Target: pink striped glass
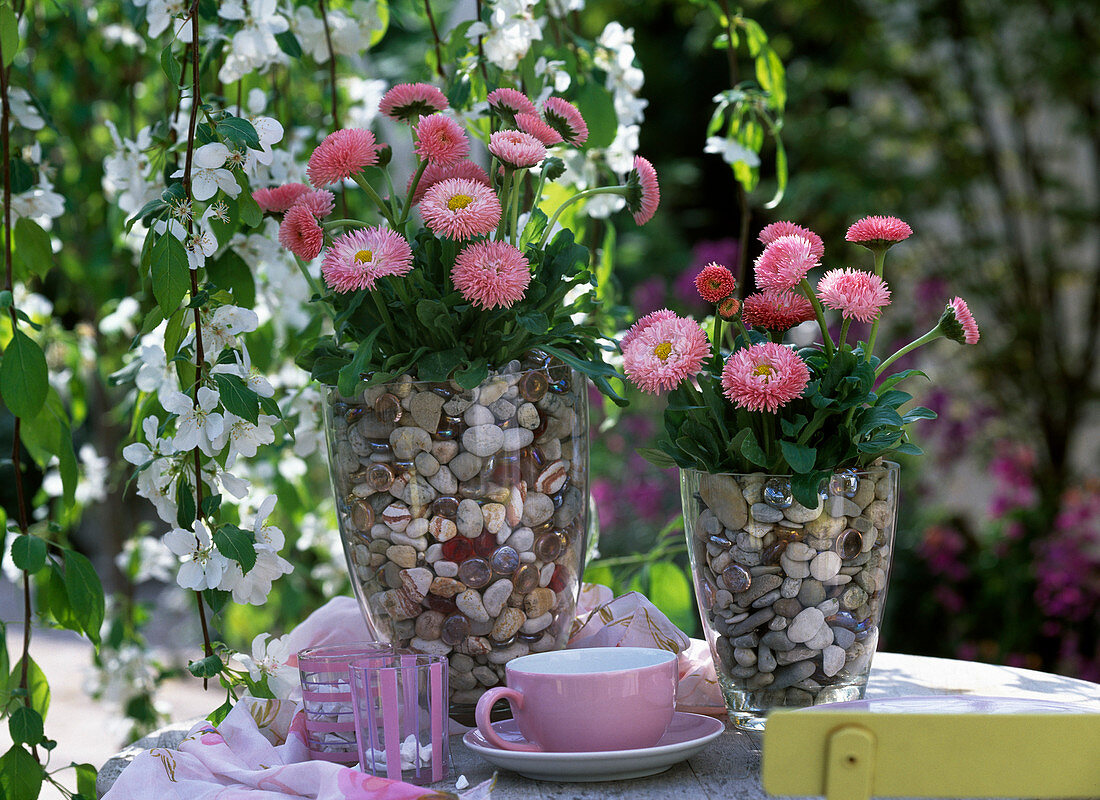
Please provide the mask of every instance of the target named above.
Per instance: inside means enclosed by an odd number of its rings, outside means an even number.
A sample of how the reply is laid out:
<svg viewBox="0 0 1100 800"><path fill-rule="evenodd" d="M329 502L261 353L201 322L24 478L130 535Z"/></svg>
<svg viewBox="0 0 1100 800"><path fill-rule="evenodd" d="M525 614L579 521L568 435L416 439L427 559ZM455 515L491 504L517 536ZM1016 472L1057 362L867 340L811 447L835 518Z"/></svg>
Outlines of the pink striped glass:
<svg viewBox="0 0 1100 800"><path fill-rule="evenodd" d="M404 654L370 656L351 665L351 683L360 768L365 773L418 785L423 785L442 780L449 774L448 663L447 657L408 653Z"/></svg>

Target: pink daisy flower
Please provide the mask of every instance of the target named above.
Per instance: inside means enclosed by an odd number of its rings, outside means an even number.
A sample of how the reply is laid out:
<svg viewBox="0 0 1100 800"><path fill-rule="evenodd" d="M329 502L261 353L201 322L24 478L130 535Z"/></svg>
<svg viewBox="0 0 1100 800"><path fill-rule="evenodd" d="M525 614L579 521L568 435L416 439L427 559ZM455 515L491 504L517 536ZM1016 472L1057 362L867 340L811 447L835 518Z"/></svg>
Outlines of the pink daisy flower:
<svg viewBox="0 0 1100 800"><path fill-rule="evenodd" d="M282 213L289 209L299 198L311 189L303 183L288 183L277 187L255 189L252 194L253 198L257 203L262 211L266 213Z"/></svg>
<svg viewBox="0 0 1100 800"><path fill-rule="evenodd" d="M769 342L738 350L727 360L722 373L722 384L726 397L738 407L753 411L767 411L774 413L782 406L801 396L810 380L809 369L799 356L788 347L775 343Z"/></svg>
<svg viewBox="0 0 1100 800"><path fill-rule="evenodd" d="M720 316L727 320L735 317L741 307L740 301L734 297L726 297L717 304L717 310Z"/></svg>
<svg viewBox="0 0 1100 800"><path fill-rule="evenodd" d="M797 235L806 238L811 244L811 252L818 261L824 256L824 243L820 236L811 230L788 221L779 221L765 226L760 232L758 237L761 243L767 246L780 236Z"/></svg>
<svg viewBox="0 0 1100 800"><path fill-rule="evenodd" d="M624 351L634 339L651 326L657 322L672 319L676 319L677 315L672 311L666 308L662 308L644 316L635 322L623 337L621 343L621 349Z"/></svg>
<svg viewBox="0 0 1100 800"><path fill-rule="evenodd" d="M373 290L378 279L385 276L402 276L411 271L413 258L410 245L402 236L382 225L348 232L337 238L327 251L323 260L321 271L326 284L339 294L362 289Z"/></svg>
<svg viewBox="0 0 1100 800"><path fill-rule="evenodd" d="M716 304L732 294L736 286L736 281L728 268L713 262L706 265L696 278L695 283L697 290L704 301Z"/></svg>
<svg viewBox="0 0 1100 800"><path fill-rule="evenodd" d="M465 131L456 121L441 114L435 114L421 118L416 127L417 140L415 148L417 154L430 162L445 166L455 165L467 157L470 149L470 144Z"/></svg>
<svg viewBox="0 0 1100 800"><path fill-rule="evenodd" d="M859 220L850 226L846 235L846 240L873 249L884 249L906 239L912 235L912 229L907 223L895 217L889 216L869 216Z"/></svg>
<svg viewBox="0 0 1100 800"><path fill-rule="evenodd" d="M777 238L767 245L763 252L754 263L754 273L757 286L764 289L777 291L790 288L800 283L812 268L818 266L818 259L814 256L812 244L808 239L800 235L785 235Z"/></svg>
<svg viewBox="0 0 1100 800"><path fill-rule="evenodd" d="M545 145L550 146L560 143L564 141L560 133L548 124L535 113L522 112L515 115L515 124L518 129L533 136Z"/></svg>
<svg viewBox="0 0 1100 800"><path fill-rule="evenodd" d="M742 319L746 326L762 328L766 330L779 332L787 330L803 322L814 319L815 315L812 305L808 299L799 292L787 289L779 291L768 291L752 294L745 298L743 309Z"/></svg>
<svg viewBox="0 0 1100 800"><path fill-rule="evenodd" d="M673 389L682 381L699 373L703 363L710 352L709 343L705 332L694 320L674 316L655 321L638 334L624 349L624 370L628 378L645 392L654 394Z"/></svg>
<svg viewBox="0 0 1100 800"><path fill-rule="evenodd" d="M464 178L480 182L487 186L491 186L489 177L485 170L470 160L463 160L457 164L449 166L445 166L429 163L422 174L413 196L412 202L416 204L420 202L429 188L439 182L451 178ZM410 175L406 189L406 193L412 186L412 181L415 175Z"/></svg>
<svg viewBox="0 0 1100 800"><path fill-rule="evenodd" d="M467 246L456 257L452 273L454 285L466 300L483 309L508 308L523 297L531 278L529 262L517 248L505 241L481 241Z"/></svg>
<svg viewBox="0 0 1100 800"><path fill-rule="evenodd" d="M531 100L523 93L511 88L500 88L489 93L487 99L490 110L510 124L515 124L515 116L520 113L537 115L537 109Z"/></svg>
<svg viewBox="0 0 1100 800"><path fill-rule="evenodd" d="M295 206L302 205L309 209L315 218L322 219L331 214L334 208L335 200L334 195L330 192L326 190L314 189L302 194L294 204Z"/></svg>
<svg viewBox="0 0 1100 800"><path fill-rule="evenodd" d="M451 178L436 183L426 192L419 207L425 222L433 232L451 239L464 240L488 234L497 228L502 215L502 209L496 194L487 186L479 181L460 178Z"/></svg>
<svg viewBox="0 0 1100 800"><path fill-rule="evenodd" d="M977 323L969 309L967 303L961 297L957 296L948 302L939 322L939 326L943 331L946 337L962 344L976 344L981 337Z"/></svg>
<svg viewBox="0 0 1100 800"><path fill-rule="evenodd" d="M890 291L882 277L856 269L849 268L828 270L817 284L817 293L822 303L827 307L841 312L844 319L855 319L863 323L873 322L880 314L880 309L890 304Z"/></svg>
<svg viewBox="0 0 1100 800"><path fill-rule="evenodd" d="M341 129L329 134L313 152L307 166L307 175L311 184L315 187L320 188L340 182L357 174L367 167L377 164L379 147L372 132L361 129Z"/></svg>
<svg viewBox="0 0 1100 800"><path fill-rule="evenodd" d="M426 83L396 84L386 92L379 104L379 111L388 117L410 123L422 116L427 116L445 110L449 105L445 95L435 86Z"/></svg>
<svg viewBox="0 0 1100 800"><path fill-rule="evenodd" d="M505 130L492 133L487 150L511 168L528 168L534 166L544 159L546 155L546 147L535 137L521 131Z"/></svg>
<svg viewBox="0 0 1100 800"><path fill-rule="evenodd" d="M587 140L589 133L588 127L580 111L571 103L559 97L553 96L546 99L543 104L542 111L543 118L547 124L559 133L566 142L575 146L580 146Z"/></svg>
<svg viewBox="0 0 1100 800"><path fill-rule="evenodd" d="M656 172L651 163L643 157L635 156L633 168L628 176L626 201L637 225L644 225L653 217L659 205L660 199L660 193L659 184Z"/></svg>
<svg viewBox="0 0 1100 800"><path fill-rule="evenodd" d="M295 205L288 210L280 226L278 238L281 245L304 261L310 261L317 257L323 247L324 235L322 229L310 209L304 205Z"/></svg>

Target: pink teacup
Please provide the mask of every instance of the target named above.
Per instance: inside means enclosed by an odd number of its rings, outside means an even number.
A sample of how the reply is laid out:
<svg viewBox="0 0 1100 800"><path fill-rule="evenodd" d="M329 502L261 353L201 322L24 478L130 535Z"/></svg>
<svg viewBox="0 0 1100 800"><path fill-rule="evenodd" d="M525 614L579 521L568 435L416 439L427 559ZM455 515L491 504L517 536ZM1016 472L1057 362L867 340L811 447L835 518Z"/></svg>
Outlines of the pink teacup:
<svg viewBox="0 0 1100 800"><path fill-rule="evenodd" d="M608 647L546 652L519 657L506 664L507 686L489 689L478 701L475 714L478 729L488 742L501 749L529 751L569 752L611 751L652 747L660 740L672 720L678 676L677 654L656 648ZM518 726L529 744L504 740L490 724L490 713L495 702L507 699Z"/></svg>

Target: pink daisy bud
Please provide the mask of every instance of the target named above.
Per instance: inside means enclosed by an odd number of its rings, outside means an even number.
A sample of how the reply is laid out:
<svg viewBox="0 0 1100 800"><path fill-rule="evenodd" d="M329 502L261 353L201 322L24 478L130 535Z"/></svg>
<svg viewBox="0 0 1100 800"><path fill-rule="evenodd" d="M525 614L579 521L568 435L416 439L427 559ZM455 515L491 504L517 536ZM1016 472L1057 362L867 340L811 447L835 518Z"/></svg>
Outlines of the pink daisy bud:
<svg viewBox="0 0 1100 800"><path fill-rule="evenodd" d="M313 152L307 166L307 175L313 187L322 188L344 180L358 174L365 168L378 163L378 147L372 132L361 129L342 129L329 134Z"/></svg>
<svg viewBox="0 0 1100 800"><path fill-rule="evenodd" d="M961 297L957 296L948 302L938 324L946 337L961 344L976 344L981 337L977 323L969 309L967 303Z"/></svg>
<svg viewBox="0 0 1100 800"><path fill-rule="evenodd" d="M560 133L548 124L535 113L522 112L515 115L515 124L518 129L533 136L548 147L564 141Z"/></svg>
<svg viewBox="0 0 1100 800"><path fill-rule="evenodd" d="M824 245L820 236L813 231L788 221L780 221L765 226L760 232L758 237L761 243L767 246L781 236L796 235L806 238L811 244L811 252L816 259L820 260L824 253Z"/></svg>
<svg viewBox="0 0 1100 800"><path fill-rule="evenodd" d="M489 187L479 181L460 178L452 178L438 182L427 191L419 207L425 222L432 231L439 235L458 240L465 240L490 233L498 227L503 211L496 195Z"/></svg>
<svg viewBox="0 0 1100 800"><path fill-rule="evenodd" d="M572 104L560 97L552 96L543 101L542 115L547 124L559 133L566 142L575 146L581 146L587 139L589 134L588 127L580 111Z"/></svg>
<svg viewBox="0 0 1100 800"><path fill-rule="evenodd" d="M734 297L728 297L717 303L717 310L720 316L727 320L732 319L736 316L741 307L741 303Z"/></svg>
<svg viewBox="0 0 1100 800"><path fill-rule="evenodd" d="M716 304L731 295L736 287L736 281L728 268L713 262L704 267L702 271L696 276L695 283L697 290L704 301Z"/></svg>
<svg viewBox="0 0 1100 800"><path fill-rule="evenodd" d="M624 371L629 379L645 392L654 394L673 389L684 380L698 374L710 350L706 334L694 320L674 316L655 321L634 337L624 349Z"/></svg>
<svg viewBox="0 0 1100 800"><path fill-rule="evenodd" d="M873 250L878 249L886 249L912 235L912 229L907 223L895 217L889 216L869 216L855 222L847 231L846 240L850 242L859 244Z"/></svg>
<svg viewBox="0 0 1100 800"><path fill-rule="evenodd" d="M495 132L491 135L488 150L502 162L511 168L530 168L541 162L546 155L546 147L535 137L521 131L506 130Z"/></svg>
<svg viewBox="0 0 1100 800"><path fill-rule="evenodd" d="M856 269L849 268L828 270L817 284L817 294L824 306L840 312L845 319L854 319L866 323L872 322L878 318L882 308L890 304L890 291L882 277Z"/></svg>
<svg viewBox="0 0 1100 800"><path fill-rule="evenodd" d="M677 318L677 314L667 308L658 310L644 316L636 322L627 332L623 337L621 344L621 348L624 352L632 341L649 327L657 322Z"/></svg>
<svg viewBox="0 0 1100 800"><path fill-rule="evenodd" d="M515 124L515 116L520 113L537 115L537 109L531 100L523 93L511 88L500 88L489 93L487 99L490 110L509 124Z"/></svg>
<svg viewBox="0 0 1100 800"><path fill-rule="evenodd" d="M783 345L769 342L738 350L727 361L722 372L722 384L725 396L738 407L753 411L767 411L774 413L782 406L801 396L810 380L809 369L799 356L789 348Z"/></svg>
<svg viewBox="0 0 1100 800"><path fill-rule="evenodd" d="M310 190L307 185L300 183L289 183L276 187L255 189L252 194L253 198L264 213L282 213L288 210L299 198Z"/></svg>
<svg viewBox="0 0 1100 800"><path fill-rule="evenodd" d="M281 245L304 261L310 261L317 257L323 247L324 235L322 229L310 209L303 205L295 205L288 210L280 226L278 238Z"/></svg>
<svg viewBox="0 0 1100 800"><path fill-rule="evenodd" d="M379 104L379 111L389 117L409 123L423 116L427 116L447 109L449 104L444 94L435 86L425 83L406 84L396 84L386 92Z"/></svg>
<svg viewBox="0 0 1100 800"><path fill-rule="evenodd" d="M322 263L322 275L327 285L339 294L364 289L373 290L378 279L385 276L402 276L411 271L413 258L410 246L404 238L395 232L382 226L376 226L346 233L335 240L326 253Z"/></svg>
<svg viewBox="0 0 1100 800"><path fill-rule="evenodd" d="M651 163L643 157L635 156L633 167L627 179L627 190L626 199L627 205L637 225L645 225L654 215L659 205L660 199L660 193L659 184L656 172Z"/></svg>
<svg viewBox="0 0 1100 800"><path fill-rule="evenodd" d="M452 273L454 285L466 300L483 309L508 308L523 297L531 278L529 262L517 248L505 241L482 241L468 245L456 257Z"/></svg>
<svg viewBox="0 0 1100 800"><path fill-rule="evenodd" d="M818 260L813 254L812 242L800 235L783 235L772 241L754 263L755 280L758 287L776 291L794 287L804 279L810 270L818 265Z"/></svg>
<svg viewBox="0 0 1100 800"><path fill-rule="evenodd" d="M422 174L413 196L413 204L419 203L429 188L439 182L451 178L464 178L477 181L491 187L489 176L484 169L471 161L465 160L455 165L445 167L429 163ZM415 175L411 175L407 184L406 191L412 188L412 181Z"/></svg>
<svg viewBox="0 0 1100 800"><path fill-rule="evenodd" d="M435 114L421 118L416 127L417 140L415 148L418 155L432 163L442 166L452 166L466 158L469 153L470 145L466 132L456 121L441 114Z"/></svg>
<svg viewBox="0 0 1100 800"><path fill-rule="evenodd" d="M294 205L303 205L308 208L315 218L322 219L331 214L334 208L335 199L333 194L326 190L315 189L307 191L296 201Z"/></svg>
<svg viewBox="0 0 1100 800"><path fill-rule="evenodd" d="M815 313L809 300L799 292L788 289L776 292L768 291L752 294L745 298L742 319L746 326L762 328L769 331L782 332L806 321L814 319Z"/></svg>

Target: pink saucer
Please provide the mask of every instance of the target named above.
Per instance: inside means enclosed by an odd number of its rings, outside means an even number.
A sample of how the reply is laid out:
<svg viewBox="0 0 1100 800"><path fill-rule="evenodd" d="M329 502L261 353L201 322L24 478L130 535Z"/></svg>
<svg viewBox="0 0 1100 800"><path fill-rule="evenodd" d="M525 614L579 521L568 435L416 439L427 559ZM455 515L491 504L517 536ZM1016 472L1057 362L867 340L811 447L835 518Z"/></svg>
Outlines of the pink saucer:
<svg viewBox="0 0 1100 800"><path fill-rule="evenodd" d="M463 735L465 745L496 766L511 770L531 779L560 782L578 782L620 780L657 774L694 755L726 729L722 720L696 714L677 712L662 739L653 747L630 750L591 752L534 752L503 750L489 743L476 728ZM520 743L527 742L515 721L511 719L493 723L493 728L503 739Z"/></svg>

